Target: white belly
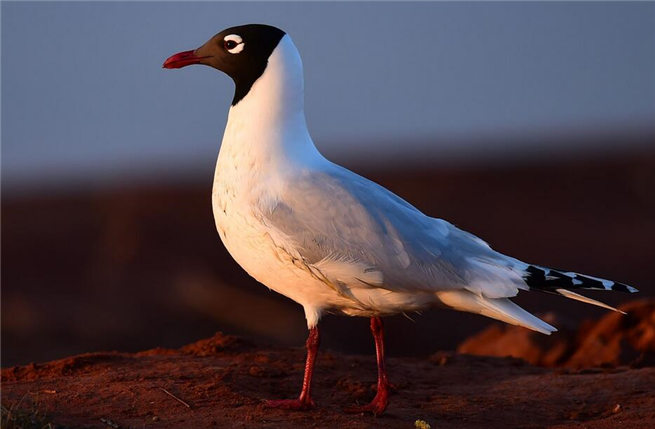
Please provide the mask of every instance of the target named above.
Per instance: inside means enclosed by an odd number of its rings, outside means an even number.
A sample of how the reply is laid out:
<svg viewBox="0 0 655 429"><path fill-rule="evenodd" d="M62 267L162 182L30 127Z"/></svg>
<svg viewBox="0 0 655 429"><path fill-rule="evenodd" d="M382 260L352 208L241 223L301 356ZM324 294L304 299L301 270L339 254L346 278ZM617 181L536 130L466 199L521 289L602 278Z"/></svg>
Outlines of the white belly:
<svg viewBox="0 0 655 429"><path fill-rule="evenodd" d="M345 303L343 298L327 285L313 276L301 263L300 258L277 246L269 230L257 218L253 208L243 196L227 182L222 180L221 175L217 173L212 194L212 204L216 226L223 243L234 260L251 276L271 289L297 302L306 308L327 309L340 306Z"/></svg>

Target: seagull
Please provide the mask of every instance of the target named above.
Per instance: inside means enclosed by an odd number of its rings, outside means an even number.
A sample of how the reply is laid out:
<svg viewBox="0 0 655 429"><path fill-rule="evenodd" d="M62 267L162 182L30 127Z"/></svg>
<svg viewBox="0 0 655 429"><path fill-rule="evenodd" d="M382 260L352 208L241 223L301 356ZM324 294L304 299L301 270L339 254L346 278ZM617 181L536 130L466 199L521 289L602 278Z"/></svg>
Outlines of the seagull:
<svg viewBox="0 0 655 429"><path fill-rule="evenodd" d="M370 318L370 327L375 344L378 369L376 395L368 405L348 407L347 412L381 414L387 409L390 387L385 366L383 316L415 312L432 307L442 307L479 314L546 334L557 330L511 301L520 291L546 292L617 311L608 305L579 294L582 289L633 292L638 290L625 284L573 272L530 264L495 251L484 241L444 220L428 216L389 190L326 159L317 149L310 136L305 120L303 68L299 52L287 33L270 25L250 24L223 30L197 49L178 53L165 60L163 68L173 69L195 64L207 65L227 74L236 85L217 161L212 190L212 206L217 230L223 243L236 262L260 283L302 305L309 332L306 343L307 355L301 392L298 398L264 401L267 407L304 411L316 406L311 396L312 375L319 344L319 321L322 315L331 313Z"/></svg>

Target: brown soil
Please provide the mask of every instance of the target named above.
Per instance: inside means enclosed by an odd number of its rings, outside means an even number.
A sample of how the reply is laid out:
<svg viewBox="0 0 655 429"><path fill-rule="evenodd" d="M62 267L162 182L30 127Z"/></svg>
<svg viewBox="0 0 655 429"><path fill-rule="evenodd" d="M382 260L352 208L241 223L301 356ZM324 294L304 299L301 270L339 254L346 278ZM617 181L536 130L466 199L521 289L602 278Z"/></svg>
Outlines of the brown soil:
<svg viewBox="0 0 655 429"><path fill-rule="evenodd" d="M632 367L655 366L655 299L636 300L618 307L628 314L610 312L597 321L588 321L577 331L570 329L555 316L550 314L543 318L561 328L556 335L546 336L518 327L496 324L469 338L458 347L458 352L478 355L495 356L510 356L523 359L534 365L580 368L599 367L615 367L621 365L628 365Z"/></svg>
<svg viewBox="0 0 655 429"><path fill-rule="evenodd" d="M375 364L373 356L351 356L328 352L321 353L317 363L314 394L319 406L313 411L297 412L264 409L261 398L289 398L296 395L302 375L304 352L301 348L281 348L256 346L241 339L217 333L214 337L174 350L160 348L134 354L111 352L85 354L47 363L2 369L3 405L11 413L2 419L20 418L38 420L38 428L48 423L61 427L107 428L178 427L255 427L288 428L295 427L412 428L422 419L434 428L503 427L591 427L598 428L631 427L655 427L655 368L618 367L613 369L555 370L532 366L521 359L438 353L428 358L390 358L388 364L391 380L396 387L387 413L381 417L343 414L342 407L367 401L374 395Z"/></svg>

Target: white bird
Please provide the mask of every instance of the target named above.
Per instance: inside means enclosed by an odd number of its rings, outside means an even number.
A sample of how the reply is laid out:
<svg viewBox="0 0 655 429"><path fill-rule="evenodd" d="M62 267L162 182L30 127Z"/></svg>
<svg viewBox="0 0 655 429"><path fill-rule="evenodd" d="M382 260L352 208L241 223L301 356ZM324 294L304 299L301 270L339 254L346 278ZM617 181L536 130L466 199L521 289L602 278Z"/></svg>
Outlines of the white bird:
<svg viewBox="0 0 655 429"><path fill-rule="evenodd" d="M275 27L253 24L229 28L219 33L198 49L175 54L165 61L164 68L178 68L193 64L208 65L228 74L235 81L235 92L221 146L213 182L212 203L217 231L232 257L255 279L303 306L309 331L305 372L301 394L298 399L267 401L267 406L291 409L307 409L314 406L310 391L312 374L319 341L318 321L324 313L369 317L377 351L378 373L377 394L370 404L349 409L355 412L367 411L380 415L388 405L389 384L384 365L383 327L380 317L438 306L479 314L548 334L557 329L519 307L509 299L522 290L549 292L610 309L614 308L578 294L574 290L591 289L636 292L635 288L619 283L579 274L532 265L495 251L481 239L443 220L427 216L407 202L381 186L329 161L320 154L310 137L305 120L303 70L300 56L290 37Z"/></svg>

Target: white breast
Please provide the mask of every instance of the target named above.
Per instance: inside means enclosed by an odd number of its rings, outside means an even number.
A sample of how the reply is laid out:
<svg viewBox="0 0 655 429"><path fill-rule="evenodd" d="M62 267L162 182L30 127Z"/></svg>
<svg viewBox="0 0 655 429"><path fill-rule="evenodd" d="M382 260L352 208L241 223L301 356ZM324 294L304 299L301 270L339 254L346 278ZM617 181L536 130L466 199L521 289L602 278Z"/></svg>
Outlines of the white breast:
<svg viewBox="0 0 655 429"><path fill-rule="evenodd" d="M258 210L276 197L270 193L275 189L264 189L262 183L266 182L256 170L256 165L251 169L241 170L242 166L236 166L229 158L229 151L222 150L217 165L212 195L212 203L216 226L222 241L230 254L241 267L251 276L271 289L301 304L304 307L309 327L315 325L323 309L344 306L343 298L310 273L300 257L287 247L279 244L284 240L264 224Z"/></svg>

